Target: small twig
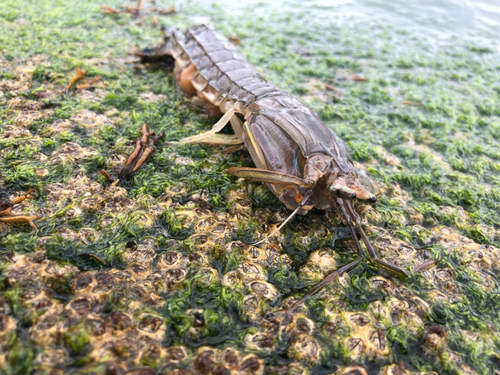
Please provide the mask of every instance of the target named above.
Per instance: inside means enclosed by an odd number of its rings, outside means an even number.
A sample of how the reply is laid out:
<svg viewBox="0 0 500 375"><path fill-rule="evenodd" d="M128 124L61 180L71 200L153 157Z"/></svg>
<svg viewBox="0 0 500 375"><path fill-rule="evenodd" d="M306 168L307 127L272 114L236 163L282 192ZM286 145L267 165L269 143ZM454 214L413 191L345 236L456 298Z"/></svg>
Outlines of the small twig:
<svg viewBox="0 0 500 375"><path fill-rule="evenodd" d="M112 183L112 185L116 185L121 180L126 180L139 170L155 150L155 145L164 135L166 131L162 131L156 137L154 132L148 130L148 125L145 123L141 125L140 133L141 131L141 137L135 141L135 145L134 149L126 161L123 167L118 174L119 179L115 180L113 178L108 172L103 169L101 172L106 179Z"/></svg>
<svg viewBox="0 0 500 375"><path fill-rule="evenodd" d="M125 12L119 10L108 6L101 6L102 12L102 14L125 14Z"/></svg>
<svg viewBox="0 0 500 375"><path fill-rule="evenodd" d="M31 194L35 189L31 189L19 197L15 199L10 203L4 203L0 204L0 207L4 208L4 210L0 211L0 222L8 224L23 224L28 223L36 232L38 229L33 221L41 218L40 216L34 215L21 215L13 214L12 211L15 206L27 199L35 199Z"/></svg>
<svg viewBox="0 0 500 375"><path fill-rule="evenodd" d="M104 168L103 170L102 168L101 173L108 181L112 183L116 181L115 180Z"/></svg>
<svg viewBox="0 0 500 375"><path fill-rule="evenodd" d="M140 133L141 131L141 136L140 140L143 146L149 145L148 144L148 137L155 134L153 133L155 132L149 132L148 129L148 125L145 123L144 122L141 126Z"/></svg>
<svg viewBox="0 0 500 375"><path fill-rule="evenodd" d="M144 0L138 0L138 4L137 7L133 7L129 5L125 6L122 6L125 10L134 16L134 18L139 18L141 11L144 5Z"/></svg>
<svg viewBox="0 0 500 375"><path fill-rule="evenodd" d="M163 129L158 135L150 138L152 141L153 139L154 144L156 145L160 139L164 137L165 133L165 132Z"/></svg>
<svg viewBox="0 0 500 375"><path fill-rule="evenodd" d="M78 66L76 69L77 72L75 76L71 79L66 88L66 94L68 93L73 84L80 80L84 78L88 71L89 70L81 70Z"/></svg>
<svg viewBox="0 0 500 375"><path fill-rule="evenodd" d="M135 147L133 151L130 155L120 173L120 174L128 168L138 156L139 155L142 148L141 140L139 138L136 142Z"/></svg>
<svg viewBox="0 0 500 375"><path fill-rule="evenodd" d="M137 12L136 8L129 5L123 6L121 4L120 8L121 7L126 10L129 14L132 14L132 16L137 17Z"/></svg>
<svg viewBox="0 0 500 375"><path fill-rule="evenodd" d="M16 205L22 202L27 199L34 199L34 198L30 193L34 191L34 189L30 189L29 191L19 197L14 199L12 202L8 203L4 203L0 204L0 207L4 208L4 210L0 211L0 217L6 216L13 215L11 212L15 205Z"/></svg>
<svg viewBox="0 0 500 375"><path fill-rule="evenodd" d="M409 101L408 100L404 100L400 102L402 103L401 104L412 106L418 106L422 103Z"/></svg>
<svg viewBox="0 0 500 375"><path fill-rule="evenodd" d="M41 217L34 215L29 216L25 215L20 215L18 216L4 216L0 217L0 222L3 222L9 224L29 224L36 232L38 229L36 226L33 221L36 220L40 219Z"/></svg>
<svg viewBox="0 0 500 375"><path fill-rule="evenodd" d="M107 262L106 262L101 258L95 254L91 253L81 253L80 256L88 256L94 259L100 263L105 266L108 266Z"/></svg>
<svg viewBox="0 0 500 375"><path fill-rule="evenodd" d="M34 189L30 189L24 194L19 197L14 199L11 204L12 206L20 203L27 199L32 199L36 198L32 196L31 193L31 192L35 191Z"/></svg>
<svg viewBox="0 0 500 375"><path fill-rule="evenodd" d="M8 216L12 215L11 210L12 212L13 207L7 207L9 208L4 209L6 210L0 211L0 217L7 216Z"/></svg>
<svg viewBox="0 0 500 375"><path fill-rule="evenodd" d="M102 14L125 14L125 12L119 10L108 6L101 6L102 11Z"/></svg>
<svg viewBox="0 0 500 375"><path fill-rule="evenodd" d="M137 172L139 168L141 168L147 159L155 150L154 144L152 140L149 140L149 145L144 148L142 154L136 163L132 170L132 173Z"/></svg>
<svg viewBox="0 0 500 375"><path fill-rule="evenodd" d="M101 76L96 76L91 80L89 81L85 81L81 83L76 86L77 89L83 89L96 85L96 84L101 82L102 80Z"/></svg>
<svg viewBox="0 0 500 375"><path fill-rule="evenodd" d="M356 74L352 74L350 77L351 80L356 81L367 81L367 78L360 76Z"/></svg>
<svg viewBox="0 0 500 375"><path fill-rule="evenodd" d="M166 14L175 13L176 11L176 7L175 5L167 9L161 10L163 9L157 9L158 13L161 14Z"/></svg>
<svg viewBox="0 0 500 375"><path fill-rule="evenodd" d="M325 85L325 89L332 91L333 91L339 95L339 96L343 96L343 93L341 91L334 87L330 85L326 84Z"/></svg>

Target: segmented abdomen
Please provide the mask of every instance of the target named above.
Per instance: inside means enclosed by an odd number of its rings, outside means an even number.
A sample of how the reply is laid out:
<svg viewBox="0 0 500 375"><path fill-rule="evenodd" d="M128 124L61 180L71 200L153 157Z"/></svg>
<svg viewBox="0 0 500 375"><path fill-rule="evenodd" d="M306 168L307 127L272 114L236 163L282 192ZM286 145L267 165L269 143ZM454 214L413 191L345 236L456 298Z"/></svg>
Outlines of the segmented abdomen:
<svg viewBox="0 0 500 375"><path fill-rule="evenodd" d="M171 50L173 56L182 69L187 69L192 62L196 67L197 72L191 81L198 92L203 92L205 97L215 105L219 105L226 98L241 102L247 106L262 97L288 94L270 82L263 79L260 75L225 37L204 25L200 25L182 32L178 31L174 32Z"/></svg>

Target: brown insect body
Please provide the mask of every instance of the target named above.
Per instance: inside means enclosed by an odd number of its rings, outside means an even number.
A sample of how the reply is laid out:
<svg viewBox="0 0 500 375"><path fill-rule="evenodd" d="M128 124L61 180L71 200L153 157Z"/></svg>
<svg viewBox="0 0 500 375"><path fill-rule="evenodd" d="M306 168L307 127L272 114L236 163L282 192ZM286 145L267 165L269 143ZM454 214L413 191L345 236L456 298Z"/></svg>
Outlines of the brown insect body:
<svg viewBox="0 0 500 375"><path fill-rule="evenodd" d="M357 175L345 144L333 130L327 128L320 120L315 113L296 99L287 94L286 95L260 99L250 106L245 118L249 129L248 133L244 133L245 144L249 150L258 168L267 169L298 177L304 180L303 186L294 187L284 184L277 184L267 183L271 190L289 209L295 209L306 194L310 192L307 202L302 207L300 214L314 207L324 210L333 210L335 205L328 188L336 185L351 188L358 198L367 199L372 196L357 182Z"/></svg>
<svg viewBox="0 0 500 375"><path fill-rule="evenodd" d="M202 25L183 31L176 31L156 50L156 56L171 55L175 60L175 80L180 89L200 104L208 103L219 107L224 116L209 132L183 139L179 143L245 144L257 168L230 168L226 173L264 182L286 207L303 214L314 207L324 210L337 210L350 231L355 242L360 258L338 270L337 274L347 271L357 265L364 257L364 253L357 239L358 232L366 247L371 259L385 268L400 275L407 275L402 269L379 260L361 226L361 222L353 203L354 199L372 202L376 200L359 182L346 145L334 131L326 127L314 112L289 94L261 76L224 36L206 26ZM232 136L215 134L230 121L236 135Z"/></svg>
<svg viewBox="0 0 500 375"><path fill-rule="evenodd" d="M326 210L334 209L334 203L329 197L328 188L332 185L346 186L355 190L357 198L370 199L370 195L357 181L356 173L345 144L335 132L324 125L314 112L283 90L263 78L246 60L226 38L205 26L201 25L183 32L175 31L163 49L176 59L175 78L178 85L183 92L218 106L224 114L231 108L245 117L246 122L242 129L234 129L236 134L240 136L258 168L292 175L305 180L304 185L314 185L308 205L303 207L301 214L313 207ZM269 187L289 209L295 209L301 200L297 197L306 195L303 187L291 187L273 182L268 183Z"/></svg>

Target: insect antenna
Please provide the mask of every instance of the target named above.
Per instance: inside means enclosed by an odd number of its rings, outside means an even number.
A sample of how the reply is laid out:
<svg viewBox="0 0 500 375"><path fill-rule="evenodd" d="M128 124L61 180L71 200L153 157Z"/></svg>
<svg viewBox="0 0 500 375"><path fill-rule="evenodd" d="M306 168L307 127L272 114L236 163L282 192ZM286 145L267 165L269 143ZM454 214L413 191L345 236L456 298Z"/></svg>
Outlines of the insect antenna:
<svg viewBox="0 0 500 375"><path fill-rule="evenodd" d="M283 223L279 225L276 229L263 239L253 244L254 246L266 241L276 233L280 231L286 224L288 222L296 215L301 208L300 204L287 218Z"/></svg>
<svg viewBox="0 0 500 375"><path fill-rule="evenodd" d="M330 273L319 283L312 288L309 292L296 302L294 304L285 314L286 315L292 314L295 311L309 298L323 289L333 281L339 277L344 273L349 271L355 267L366 258L358 239L355 226L351 223L351 216L345 205L343 200L339 198L335 198L334 201L341 218L347 226L355 243L358 255L358 258L351 262Z"/></svg>
<svg viewBox="0 0 500 375"><path fill-rule="evenodd" d="M302 199L296 209L288 216L284 222L280 224L277 228L263 239L251 245L253 245L254 246L266 241L271 237L278 232L295 216L306 203L309 198L311 191L309 191Z"/></svg>

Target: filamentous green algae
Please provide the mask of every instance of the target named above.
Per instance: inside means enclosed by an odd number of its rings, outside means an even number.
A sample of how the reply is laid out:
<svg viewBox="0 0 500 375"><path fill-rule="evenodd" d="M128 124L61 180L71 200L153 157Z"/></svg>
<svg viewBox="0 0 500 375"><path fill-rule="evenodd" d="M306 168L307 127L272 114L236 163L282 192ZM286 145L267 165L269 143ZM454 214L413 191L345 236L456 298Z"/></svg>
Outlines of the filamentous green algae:
<svg viewBox="0 0 500 375"><path fill-rule="evenodd" d="M489 27L463 30L444 16L389 17L389 9L373 15L375 7L365 3L330 5L321 2L259 3L234 6L223 3L179 2L175 14L158 12L175 4L167 2L146 3L137 18L123 6L137 3L4 1L0 5L0 202L7 204L33 188L35 199L27 199L14 208L15 215L40 215L35 232L27 225L0 223L0 373L5 374L112 374L278 374L344 374L357 370L361 373L400 374L405 373L496 374L500 369L499 221L500 195L500 64L498 47L493 40L475 35ZM162 40L161 26L181 29L203 22L240 39L239 49L266 77L303 100L346 141L357 166L377 185L379 201L373 206L361 206L365 227L380 258L407 269L433 258L437 265L401 281L366 261L307 302L291 316L284 315L293 303L330 272L356 258L352 240L338 240L334 228L343 226L335 213L316 211L296 218L268 243L251 245L271 232L289 213L263 184L234 179L223 172L231 166L254 166L246 150L225 154L220 146L188 145L176 148L161 144L133 180L114 187L101 175L101 168L116 176L133 148L143 122L156 133L165 130L165 140L177 140L208 128L214 123L181 96L167 68L140 63L132 51L155 45ZM64 93L77 68L88 70L86 78ZM102 14L102 5L114 8L118 13Z"/></svg>

